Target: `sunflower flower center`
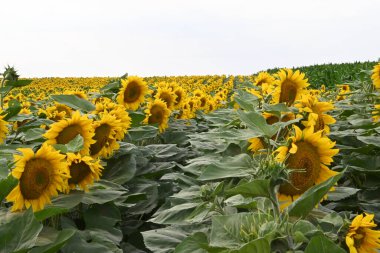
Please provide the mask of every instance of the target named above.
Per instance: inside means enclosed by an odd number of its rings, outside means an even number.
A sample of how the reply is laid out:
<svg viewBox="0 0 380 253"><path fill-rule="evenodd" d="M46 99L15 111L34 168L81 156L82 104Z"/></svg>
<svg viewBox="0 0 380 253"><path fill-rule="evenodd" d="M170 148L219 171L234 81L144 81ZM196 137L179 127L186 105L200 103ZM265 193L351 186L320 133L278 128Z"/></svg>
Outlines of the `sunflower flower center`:
<svg viewBox="0 0 380 253"><path fill-rule="evenodd" d="M132 103L136 101L139 97L141 93L141 89L139 83L134 81L130 81L132 82L129 82L127 88L125 89L124 96L124 102L127 103Z"/></svg>
<svg viewBox="0 0 380 253"><path fill-rule="evenodd" d="M289 180L291 181L280 186L280 193L288 195L294 195L301 194L314 185L315 181L318 177L320 172L320 160L319 155L315 147L309 143L304 141L296 142L298 148L296 153L289 156L286 162L288 168L292 169Z"/></svg>
<svg viewBox="0 0 380 253"><path fill-rule="evenodd" d="M70 172L71 178L69 178L68 183L71 184L78 184L88 176L91 172L89 165L82 161L79 163L73 163L70 167Z"/></svg>
<svg viewBox="0 0 380 253"><path fill-rule="evenodd" d="M57 140L57 144L66 144L70 142L72 140L79 134L81 133L81 127L78 125L70 125L62 130L58 135L56 139Z"/></svg>
<svg viewBox="0 0 380 253"><path fill-rule="evenodd" d="M154 124L156 123L161 124L163 121L164 116L164 112L160 105L153 105L151 109L150 110L151 115L148 120L149 125L150 124Z"/></svg>
<svg viewBox="0 0 380 253"><path fill-rule="evenodd" d="M178 104L182 101L182 93L178 90L176 91L175 92L176 96L177 96L175 100L175 104L177 105Z"/></svg>
<svg viewBox="0 0 380 253"><path fill-rule="evenodd" d="M315 127L314 131L316 132L320 130L323 130L325 126L325 124L321 115L318 115L318 117Z"/></svg>
<svg viewBox="0 0 380 253"><path fill-rule="evenodd" d="M110 126L107 124L102 124L95 129L95 135L93 138L96 142L90 146L90 153L91 155L95 155L99 153L102 149L105 145L106 146L109 141L109 136L111 132L111 126Z"/></svg>
<svg viewBox="0 0 380 253"><path fill-rule="evenodd" d="M270 125L271 125L278 122L279 120L279 118L278 117L273 115L274 116L270 116L266 119L266 123Z"/></svg>
<svg viewBox="0 0 380 253"><path fill-rule="evenodd" d="M20 189L22 194L25 199L38 199L43 193L48 186L50 181L49 171L50 163L43 159L35 158L37 159L30 160L26 163L24 171L20 179Z"/></svg>
<svg viewBox="0 0 380 253"><path fill-rule="evenodd" d="M287 103L287 105L292 105L295 101L297 94L297 85L293 82L289 80L285 80L282 84L281 86L280 103Z"/></svg>
<svg viewBox="0 0 380 253"><path fill-rule="evenodd" d="M201 107L204 107L206 104L206 99L207 98L203 97L200 99L201 103Z"/></svg>
<svg viewBox="0 0 380 253"><path fill-rule="evenodd" d="M159 98L164 101L164 102L168 105L166 106L170 108L172 104L172 98L170 94L166 92L162 92L164 93L161 93Z"/></svg>

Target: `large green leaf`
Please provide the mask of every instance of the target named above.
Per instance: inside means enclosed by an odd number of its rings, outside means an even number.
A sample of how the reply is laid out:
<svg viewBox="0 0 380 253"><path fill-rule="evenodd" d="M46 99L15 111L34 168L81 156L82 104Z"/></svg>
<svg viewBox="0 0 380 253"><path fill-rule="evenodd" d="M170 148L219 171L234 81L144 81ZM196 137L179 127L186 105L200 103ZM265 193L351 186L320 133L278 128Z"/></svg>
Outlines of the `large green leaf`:
<svg viewBox="0 0 380 253"><path fill-rule="evenodd" d="M271 187L269 179L257 179L250 182L241 184L227 191L228 194L234 195L241 194L242 196L249 197L265 197L269 198L271 189L269 188Z"/></svg>
<svg viewBox="0 0 380 253"><path fill-rule="evenodd" d="M38 235L42 229L42 224L37 221L34 216L31 208L15 218L8 223L4 224L0 226L0 252L12 252L19 251L25 252L26 250L31 248L35 245Z"/></svg>
<svg viewBox="0 0 380 253"><path fill-rule="evenodd" d="M212 180L225 178L238 177L244 177L250 175L254 170L254 166L252 158L247 154L243 153L233 157L225 157L218 161L206 166L199 178L199 180Z"/></svg>
<svg viewBox="0 0 380 253"><path fill-rule="evenodd" d="M279 127L268 125L264 117L258 113L253 111L252 112L248 112L238 111L238 114L242 122L244 122L247 126L249 128L255 131L260 135L270 138L276 134L279 129Z"/></svg>
<svg viewBox="0 0 380 253"><path fill-rule="evenodd" d="M267 239L263 238L258 238L242 246L240 249L231 251L228 253L255 253L253 252L262 253L270 253L271 251L271 247Z"/></svg>
<svg viewBox="0 0 380 253"><path fill-rule="evenodd" d="M75 230L69 229L65 229L61 230L53 242L47 245L42 246L33 248L30 252L31 253L53 253L58 252L58 250L62 248L67 242L70 239L74 236L75 232Z"/></svg>
<svg viewBox="0 0 380 253"><path fill-rule="evenodd" d="M80 98L75 95L51 95L52 98L56 101L62 104L64 104L76 110L80 110L85 112L89 112L95 110L95 106L90 102L84 99Z"/></svg>
<svg viewBox="0 0 380 253"><path fill-rule="evenodd" d="M152 252L159 253L166 253L173 252L176 246L184 240L187 236L184 232L179 229L172 227L167 228L159 229L142 232L144 239L145 244Z"/></svg>
<svg viewBox="0 0 380 253"><path fill-rule="evenodd" d="M346 251L344 250L326 237L327 236L322 235L318 235L318 236L313 237L310 241L305 250L305 253L345 253Z"/></svg>
<svg viewBox="0 0 380 253"><path fill-rule="evenodd" d="M208 253L208 251L206 250L208 246L208 242L207 237L204 233L200 232L198 232L188 237L184 240L175 248L174 253Z"/></svg>
<svg viewBox="0 0 380 253"><path fill-rule="evenodd" d="M332 177L320 184L316 185L309 189L305 192L294 202L287 208L287 211L290 216L303 217L307 216L310 211L316 206L343 175L343 172Z"/></svg>

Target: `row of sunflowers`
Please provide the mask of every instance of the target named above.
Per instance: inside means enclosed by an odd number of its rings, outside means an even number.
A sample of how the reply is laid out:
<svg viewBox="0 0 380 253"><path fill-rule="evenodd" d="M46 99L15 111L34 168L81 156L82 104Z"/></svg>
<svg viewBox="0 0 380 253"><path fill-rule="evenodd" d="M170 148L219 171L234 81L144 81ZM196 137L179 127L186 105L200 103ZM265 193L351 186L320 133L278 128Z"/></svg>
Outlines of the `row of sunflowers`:
<svg viewBox="0 0 380 253"><path fill-rule="evenodd" d="M337 85L332 90L321 85L319 89L311 89L305 73L284 68L273 74L262 72L253 76L201 76L140 78L126 75L120 78L92 78L88 79L62 78L42 78L28 82L20 80L12 68L4 72L1 90L0 133L0 233L0 252L72 252L76 251L115 252L299 252L376 252L380 247L380 232L376 230L375 221L380 222L377 192L380 188L380 169L378 160L380 149L380 108L379 101L380 79L380 63L371 70L370 81L361 80Z"/></svg>

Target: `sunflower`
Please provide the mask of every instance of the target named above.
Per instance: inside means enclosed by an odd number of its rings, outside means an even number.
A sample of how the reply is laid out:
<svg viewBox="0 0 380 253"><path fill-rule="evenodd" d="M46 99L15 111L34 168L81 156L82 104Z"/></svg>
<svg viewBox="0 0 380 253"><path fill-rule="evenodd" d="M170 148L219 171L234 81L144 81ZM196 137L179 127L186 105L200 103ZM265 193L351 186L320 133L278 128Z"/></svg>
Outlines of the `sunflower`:
<svg viewBox="0 0 380 253"><path fill-rule="evenodd" d="M282 203L280 207L284 208L289 205L293 201L298 198L301 194L314 185L319 184L336 174L336 172L330 170L326 165L330 165L333 161L332 157L338 153L339 149L332 149L335 144L328 138L322 136L322 131L314 132L313 127L307 128L302 131L296 126L294 126L295 136L290 137L291 144L291 148L287 146L281 146L274 152L278 153L275 159L280 162L285 162L286 165L291 171L289 182L280 186L279 193L279 199Z"/></svg>
<svg viewBox="0 0 380 253"><path fill-rule="evenodd" d="M176 96L174 104L175 109L179 109L181 108L183 104L186 99L186 94L185 90L181 87L179 86L175 86L173 91Z"/></svg>
<svg viewBox="0 0 380 253"><path fill-rule="evenodd" d="M327 102L321 102L314 96L305 96L295 105L301 113L304 112L309 113L307 121L303 121L302 124L306 127L314 126L314 131L324 130L324 133L328 134L331 131L328 125L336 123L336 121L333 117L325 113L334 109L334 104Z"/></svg>
<svg viewBox="0 0 380 253"><path fill-rule="evenodd" d="M15 167L12 171L12 176L19 180L18 184L9 194L6 199L8 201L14 203L11 211L21 210L25 207L28 208L32 206L34 212L43 209L45 205L51 202L50 198L53 196L57 196L59 191L63 192L67 184L67 180L70 176L68 171L66 162L64 162L65 156L61 154L50 146L45 144L35 153L31 148L22 148L18 149L23 155L14 155Z"/></svg>
<svg viewBox="0 0 380 253"><path fill-rule="evenodd" d="M371 78L376 89L380 89L380 63L379 63L375 66L374 65L373 71L373 75L372 73Z"/></svg>
<svg viewBox="0 0 380 253"><path fill-rule="evenodd" d="M253 153L257 153L259 150L266 149L266 144L263 140L262 138L256 137L248 140L249 144L250 142L250 147L249 145L248 150L252 151Z"/></svg>
<svg viewBox="0 0 380 253"><path fill-rule="evenodd" d="M372 115L372 118L374 122L379 122L380 120L380 104L378 104L374 106L374 111L372 113L373 117ZM1 136L0 138L1 140Z"/></svg>
<svg viewBox="0 0 380 253"><path fill-rule="evenodd" d="M116 137L117 133L122 132L120 121L115 118L117 117L110 115L112 114L104 113L100 115L100 120L93 122L93 127L95 134L93 138L96 142L90 145L90 155L95 158L100 156L108 158L112 153L113 151L118 149L120 144L116 141Z"/></svg>
<svg viewBox="0 0 380 253"><path fill-rule="evenodd" d="M373 222L374 216L373 214L366 214L365 216L362 214L355 217L350 226L348 232L346 236L346 245L348 246L350 253L376 253L379 248L380 250L380 231L374 230L371 228L375 228L377 225Z"/></svg>
<svg viewBox="0 0 380 253"><path fill-rule="evenodd" d="M171 88L163 87L159 87L154 97L155 99L159 99L165 102L169 110L173 110L175 105L176 99L176 95L172 90Z"/></svg>
<svg viewBox="0 0 380 253"><path fill-rule="evenodd" d="M308 79L305 79L305 74L298 71L294 72L290 69L281 69L277 74L279 79L273 82L277 86L273 94L273 101L276 103L285 103L289 106L293 104L297 100L305 93L305 87L309 86Z"/></svg>
<svg viewBox="0 0 380 253"><path fill-rule="evenodd" d="M8 131L7 122L3 120L3 116L0 116L0 144L4 143L5 140L9 130ZM1 110L0 112L1 114Z"/></svg>
<svg viewBox="0 0 380 253"><path fill-rule="evenodd" d="M260 72L257 76L256 78L255 76L254 82L256 86L261 86L265 83L266 84L272 84L275 80L276 79L267 72Z"/></svg>
<svg viewBox="0 0 380 253"><path fill-rule="evenodd" d="M155 99L149 103L145 111L146 117L144 120L145 125L146 124L158 124L158 125L160 132L163 132L168 126L168 122L170 114L170 110L167 107L165 102L160 99Z"/></svg>
<svg viewBox="0 0 380 253"><path fill-rule="evenodd" d="M85 115L81 115L79 111L76 111L72 116L72 117L68 119L64 119L52 124L49 130L43 136L48 139L46 143L51 145L58 144L66 144L75 138L79 133L83 138L83 149L79 152L83 155L89 154L89 149L91 144L96 142L91 138L95 135L92 126L92 120Z"/></svg>
<svg viewBox="0 0 380 253"><path fill-rule="evenodd" d="M118 94L117 99L118 103L125 106L127 109L132 110L137 110L140 104L144 102L145 96L148 92L148 88L146 82L142 79L138 77L134 76L129 76L126 80L122 78L121 82L122 86Z"/></svg>
<svg viewBox="0 0 380 253"><path fill-rule="evenodd" d="M96 160L89 156L82 156L79 154L67 153L67 163L71 178L68 179L68 184L70 189L75 189L78 184L82 190L87 191L87 186L93 184L94 180L99 180L103 169L102 165L100 164L100 160L96 159Z"/></svg>

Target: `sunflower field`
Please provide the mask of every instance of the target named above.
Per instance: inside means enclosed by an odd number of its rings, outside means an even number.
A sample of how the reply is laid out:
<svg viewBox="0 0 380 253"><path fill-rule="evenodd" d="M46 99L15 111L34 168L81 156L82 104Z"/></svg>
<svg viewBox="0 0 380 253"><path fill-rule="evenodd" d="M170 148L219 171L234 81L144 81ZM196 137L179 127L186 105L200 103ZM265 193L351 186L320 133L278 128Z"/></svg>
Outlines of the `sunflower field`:
<svg viewBox="0 0 380 253"><path fill-rule="evenodd" d="M119 78L20 78L16 70L8 66L2 74L0 93L0 252L48 253L52 252L131 253L238 253L303 252L307 253L380 252L380 177L380 62L314 66L295 69L274 69L247 76L204 76L142 77L125 75Z"/></svg>

